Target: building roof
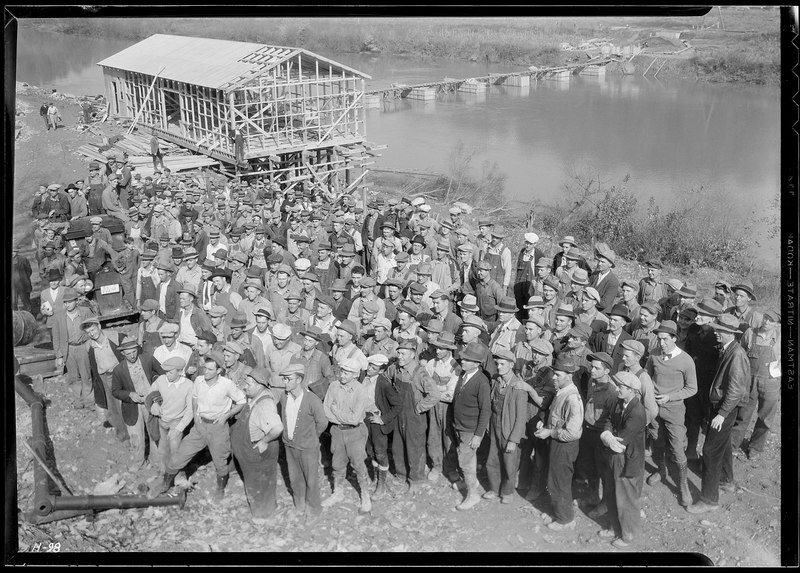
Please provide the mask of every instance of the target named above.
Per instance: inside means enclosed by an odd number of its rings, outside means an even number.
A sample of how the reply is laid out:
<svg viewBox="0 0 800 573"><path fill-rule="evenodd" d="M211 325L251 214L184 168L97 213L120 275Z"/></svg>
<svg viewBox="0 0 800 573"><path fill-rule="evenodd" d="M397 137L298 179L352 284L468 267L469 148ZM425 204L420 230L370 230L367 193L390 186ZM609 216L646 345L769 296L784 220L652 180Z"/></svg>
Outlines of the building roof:
<svg viewBox="0 0 800 573"><path fill-rule="evenodd" d="M184 83L225 90L232 89L250 77L257 77L289 59L299 55L307 56L332 67L335 72L345 72L369 79L368 75L304 49L225 40L159 34L155 34L138 43L99 62L99 66L119 69L167 79Z"/></svg>

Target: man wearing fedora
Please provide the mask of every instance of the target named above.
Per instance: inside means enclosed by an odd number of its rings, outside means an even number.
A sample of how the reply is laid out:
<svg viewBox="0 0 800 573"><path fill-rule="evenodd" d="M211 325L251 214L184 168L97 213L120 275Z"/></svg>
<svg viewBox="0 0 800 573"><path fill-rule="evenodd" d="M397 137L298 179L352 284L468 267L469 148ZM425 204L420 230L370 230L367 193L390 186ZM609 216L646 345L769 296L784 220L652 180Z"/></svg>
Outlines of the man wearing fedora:
<svg viewBox="0 0 800 573"><path fill-rule="evenodd" d="M57 367L66 366L67 381L71 388L78 392L77 407L84 408L93 406L91 370L86 342L89 338L81 326L85 321L93 317L93 313L87 307L78 305L80 294L72 288L66 290L62 299L64 310L53 315L52 341Z"/></svg>
<svg viewBox="0 0 800 573"><path fill-rule="evenodd" d="M552 502L553 518L547 524L548 528L557 531L574 529L575 523L572 496L572 481L575 462L577 458L584 417L583 402L578 391L573 382L573 377L578 368L574 358L566 356L558 356L552 368L556 393L548 412L546 421L539 420L536 425L535 438L549 441L549 455L547 487Z"/></svg>
<svg viewBox="0 0 800 573"><path fill-rule="evenodd" d="M567 347L568 338L570 330L574 327L575 323L573 309L571 305L562 302L555 310L554 315L554 319L551 326L551 339L554 350L554 356L558 354Z"/></svg>
<svg viewBox="0 0 800 573"><path fill-rule="evenodd" d="M659 413L653 424L658 430L656 441L653 446L652 458L658 470L647 478L648 485L654 485L667 479L667 462L666 455L668 446L678 470L679 504L685 507L691 503L691 497L687 480L687 459L685 451L687 445L685 419L686 406L683 400L697 394L697 382L695 365L691 357L677 346L677 326L673 321L665 320L654 331L658 339L658 349L650 354L645 368L653 381L656 393L655 397L659 407Z"/></svg>
<svg viewBox="0 0 800 573"><path fill-rule="evenodd" d="M744 331L748 328L756 328L762 325L763 318L762 314L754 308L750 306L750 302L755 301L756 299L752 282L748 280L744 280L732 287L733 299L733 306L726 309L725 312L731 314L739 320L740 324L740 331Z"/></svg>
<svg viewBox="0 0 800 573"><path fill-rule="evenodd" d="M616 254L606 243L602 242L596 245L595 256L597 263L596 269L591 275L591 286L597 290L600 296L600 306L604 309L609 309L613 306L619 291L619 280L611 269L615 267Z"/></svg>
<svg viewBox="0 0 800 573"><path fill-rule="evenodd" d="M230 334L223 341L235 341L244 351L241 358L242 362L251 367L259 366L266 367L267 363L266 355L274 348L274 343L269 349L266 343L260 344L264 339L253 341L254 334L249 329L249 324L245 316L240 311L234 315L230 325ZM256 331L259 328L257 324Z"/></svg>
<svg viewBox="0 0 800 573"><path fill-rule="evenodd" d="M618 397L605 421L603 431L600 436L609 469L607 482L608 488L606 498L612 529L602 530L599 535L603 537L616 537L611 544L618 548L625 548L641 533L640 503L644 477L646 412L640 398L641 385L640 378L629 372L618 372L611 377L611 383L616 386Z"/></svg>
<svg viewBox="0 0 800 573"><path fill-rule="evenodd" d="M124 358L118 347L121 342L121 335L117 332L102 330L98 317L91 317L81 322L81 329L86 333L94 400L99 415L105 418L105 422L116 431L117 440L124 442L130 440L122 417L120 401L112 395L112 374L114 369Z"/></svg>
<svg viewBox="0 0 800 573"><path fill-rule="evenodd" d="M563 238L559 244L562 249L553 257L552 274L559 277L566 264L565 255L571 251L569 250L577 249L577 244L574 237L568 235ZM576 259L578 266L588 272L592 271L585 260L581 257Z"/></svg>
<svg viewBox="0 0 800 573"><path fill-rule="evenodd" d="M705 428L704 419L709 409L709 392L719 359L719 351L715 331L711 326L714 321L723 311L722 306L715 300L711 298L704 298L696 306L697 315L694 324L688 328L684 350L694 359L698 388L697 393L685 401L686 406L687 450L687 459L691 461L698 461L697 447L700 431Z"/></svg>
<svg viewBox="0 0 800 573"><path fill-rule="evenodd" d="M152 355L142 354L135 337L129 337L116 348L126 358L112 370L112 396L120 401L122 418L126 426L132 452L134 468L138 469L144 466L147 461L146 450L148 439L151 459L157 457L157 442L160 437L157 422L145 406L145 398L150 392L151 386L157 377L164 374L164 370Z"/></svg>
<svg viewBox="0 0 800 573"><path fill-rule="evenodd" d="M537 277L537 263L544 259L544 254L536 245L539 241L538 235L532 232L524 233L524 244L518 255L513 291L517 306L522 307L527 300L529 296L533 295L535 290L533 284ZM549 269L549 263L544 267Z"/></svg>
<svg viewBox="0 0 800 573"><path fill-rule="evenodd" d="M304 366L304 372L302 377L303 387L309 390L322 400L334 376L330 357L327 351L327 344L324 353L320 348L320 344L323 344L323 331L316 326L309 326L300 333L302 339L301 348L291 357L291 364L298 364Z"/></svg>
<svg viewBox="0 0 800 573"><path fill-rule="evenodd" d="M177 291L180 307L176 319L179 327L178 342L193 348L197 340L197 333L203 330L210 329L211 325L210 320L204 310L197 305L197 293L191 284L189 287L182 287Z"/></svg>
<svg viewBox="0 0 800 573"><path fill-rule="evenodd" d="M668 319L677 322L680 313L687 309L695 307L695 299L697 295L697 288L695 284L685 283L681 287L676 293L678 297L678 304L672 307L667 316Z"/></svg>
<svg viewBox="0 0 800 573"><path fill-rule="evenodd" d="M247 397L231 380L223 375L223 358L219 353L211 352L206 356L204 373L195 380L192 399L193 415L193 424L189 434L185 437L169 462L161 485L156 487L150 494L154 497L169 490L174 484L175 477L196 454L207 447L210 453L216 472L216 490L212 495L215 502L221 501L227 484L231 467L231 440L229 420L237 415L246 405Z"/></svg>
<svg viewBox="0 0 800 573"><path fill-rule="evenodd" d="M750 362L746 352L736 340L736 336L739 331L740 319L730 314L721 314L711 326L715 330L717 339L721 346L721 355L709 394L710 410L707 414L708 420L702 458L702 481L700 498L686 510L691 513L705 513L719 508L719 490L731 491L735 489L731 437L731 431L736 420L737 406L742 398L746 397L750 382Z"/></svg>
<svg viewBox="0 0 800 573"><path fill-rule="evenodd" d="M621 367L623 350L622 343L627 340L632 340L631 335L624 330L630 321L628 310L623 304L616 304L609 313L608 311L609 323L607 327L604 331L595 333L590 341L590 348L596 352L603 352L609 354L613 360L612 374L618 371Z"/></svg>
<svg viewBox="0 0 800 573"><path fill-rule="evenodd" d="M506 235L504 227L500 226L493 226L491 232L491 240L485 252L480 259L482 261L488 261L490 265L489 277L502 287L504 294L508 293L511 282L512 264L512 257L510 249L504 245L503 240Z"/></svg>
<svg viewBox="0 0 800 573"><path fill-rule="evenodd" d="M284 425L278 413L278 399L270 389L269 377L264 369L256 368L251 370L245 378L244 391L247 397L247 403L237 415L230 429L230 441L231 451L242 471L244 488L252 519L255 524L267 523L277 510L277 481L280 438L284 430Z"/></svg>
<svg viewBox="0 0 800 573"><path fill-rule="evenodd" d="M502 298L497 306L497 311L498 319L496 325L491 333L489 345L490 350L494 355L501 349L512 351L517 343L525 339L524 331L521 324L515 315L518 310L514 298L509 296Z"/></svg>
<svg viewBox="0 0 800 573"><path fill-rule="evenodd" d="M457 357L462 371L454 390L453 403L453 431L454 439L452 447L456 450L456 455L463 479L453 482L455 488L461 490L466 488L466 497L455 509L462 511L469 510L480 502L479 485L477 477L477 451L487 430L491 414L491 388L488 379L481 369L488 353L486 348L477 342L471 342Z"/></svg>
<svg viewBox="0 0 800 573"><path fill-rule="evenodd" d="M157 268L159 280L156 299L159 303L159 315L162 319L171 320L176 320L180 303L178 292L184 286L173 279L174 265L170 262L162 262L158 263Z"/></svg>
<svg viewBox="0 0 800 573"><path fill-rule="evenodd" d="M322 401L314 392L309 390L309 384L306 380L306 369L304 365L292 363L279 374L284 386L284 393L280 400L284 429L282 436L295 509L298 514L305 514L308 521L321 513L319 466L318 462L320 443L319 438L329 425Z"/></svg>
<svg viewBox="0 0 800 573"><path fill-rule="evenodd" d="M491 413L488 432L489 450L485 466L490 487L481 497L489 500L499 498L503 504L515 503L515 489L520 458L520 443L524 437L527 414L528 393L518 387L521 381L513 370L517 358L509 349L501 348L492 352L497 366L497 373L492 379L490 385L490 395Z"/></svg>
<svg viewBox="0 0 800 573"><path fill-rule="evenodd" d="M747 353L750 364L751 379L748 387L749 395L741 401L737 409L737 418L732 430L731 438L733 449L738 450L743 444L745 435L753 416L757 411L757 419L748 443L747 454L751 461L757 460L763 450L777 411L780 392L781 366L781 348L780 313L772 308L764 312L762 325L756 328L747 329L740 343Z"/></svg>

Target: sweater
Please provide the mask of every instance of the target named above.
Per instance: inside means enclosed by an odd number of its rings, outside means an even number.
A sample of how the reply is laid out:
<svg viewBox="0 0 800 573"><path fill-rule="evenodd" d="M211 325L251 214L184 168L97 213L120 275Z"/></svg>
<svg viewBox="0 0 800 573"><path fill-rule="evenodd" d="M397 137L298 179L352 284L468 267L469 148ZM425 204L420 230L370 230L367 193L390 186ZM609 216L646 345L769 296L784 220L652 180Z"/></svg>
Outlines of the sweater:
<svg viewBox="0 0 800 573"><path fill-rule="evenodd" d="M473 432L475 436L482 437L487 429L491 414L491 400L489 379L479 370L472 374L468 381L464 384L464 374L459 380L456 386L453 403L454 429L460 432Z"/></svg>
<svg viewBox="0 0 800 573"><path fill-rule="evenodd" d="M682 351L668 360L664 359L660 350L656 350L648 359L645 369L652 379L657 394L670 396L670 402L683 400L697 394L697 382L695 365L693 360L687 353Z"/></svg>

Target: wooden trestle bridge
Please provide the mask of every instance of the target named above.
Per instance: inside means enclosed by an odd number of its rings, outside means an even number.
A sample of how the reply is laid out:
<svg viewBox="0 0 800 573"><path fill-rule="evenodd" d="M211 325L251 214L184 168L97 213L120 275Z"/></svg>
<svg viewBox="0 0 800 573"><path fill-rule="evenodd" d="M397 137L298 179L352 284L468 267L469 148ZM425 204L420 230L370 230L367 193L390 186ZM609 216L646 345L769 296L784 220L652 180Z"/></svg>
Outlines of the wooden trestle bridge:
<svg viewBox="0 0 800 573"><path fill-rule="evenodd" d="M521 78L537 80L555 78L561 75L578 73L587 68L600 68L612 62L626 61L626 59L618 56L592 58L583 62L547 68L534 68L518 72L495 73L479 77L460 79L444 78L443 80L411 85L392 84L389 88L364 91L366 96L378 96L382 99L390 99L407 98L413 90L428 89L435 89L436 95L441 94L455 93L465 84L472 84L481 83L486 86L513 83L515 78Z"/></svg>

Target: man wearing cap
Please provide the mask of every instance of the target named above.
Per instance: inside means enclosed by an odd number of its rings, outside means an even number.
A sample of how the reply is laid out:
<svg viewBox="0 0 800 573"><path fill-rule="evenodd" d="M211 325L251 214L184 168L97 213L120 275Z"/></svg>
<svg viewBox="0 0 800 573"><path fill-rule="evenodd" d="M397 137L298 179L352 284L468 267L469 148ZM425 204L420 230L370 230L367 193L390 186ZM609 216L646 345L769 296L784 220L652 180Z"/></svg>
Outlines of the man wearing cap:
<svg viewBox="0 0 800 573"><path fill-rule="evenodd" d="M185 367L185 375L192 381L203 374L205 370L205 360L209 353L213 351L218 352L223 352L222 349L224 339L218 337L210 330L202 330L197 335L198 340Z"/></svg>
<svg viewBox="0 0 800 573"><path fill-rule="evenodd" d="M735 490L731 437L731 431L736 421L737 409L741 399L746 396L751 382L751 369L747 351L735 340L740 330L740 318L726 313L718 317L712 325L721 346L720 360L710 390L710 409L707 413L708 424L706 428L706 438L703 446L701 491L699 499L686 510L691 513L705 513L719 508L719 490L731 491Z"/></svg>
<svg viewBox="0 0 800 573"><path fill-rule="evenodd" d="M554 277L551 273L551 261L542 255L541 257L536 257L535 270L535 274L531 280L531 284L529 290L530 295L534 295L543 296L543 288L545 283L550 277Z"/></svg>
<svg viewBox="0 0 800 573"><path fill-rule="evenodd" d="M317 259L313 266L313 272L317 277L319 281L319 288L322 293L326 295L330 295L330 287L335 275L335 266L331 264L332 260L330 256L330 244L324 241L319 243L317 250Z"/></svg>
<svg viewBox="0 0 800 573"><path fill-rule="evenodd" d="M695 285L686 282L676 293L678 297L678 304L672 307L666 317L678 323L679 314L683 311L690 308L694 308L695 304L695 299L697 295L697 289Z"/></svg>
<svg viewBox="0 0 800 573"><path fill-rule="evenodd" d="M120 255L112 248L110 244L101 239L96 239L95 236L90 234L85 237L83 257L89 277L93 279L95 275L109 259L116 268L117 262Z"/></svg>
<svg viewBox="0 0 800 573"><path fill-rule="evenodd" d="M140 348L134 336L124 340L116 349L125 357L112 371L112 396L120 401L122 418L126 426L133 455L132 461L134 469L142 468L146 462L146 445L148 435L151 456L156 457L156 439L160 434L150 413L144 404L145 398L150 392L151 385L156 378L165 372L152 355L140 354Z"/></svg>
<svg viewBox="0 0 800 573"><path fill-rule="evenodd" d="M514 296L516 300L517 306L522 307L529 297L534 293L535 289L533 283L537 274L536 271L536 263L540 261L544 258L544 254L536 245L539 240L538 234L531 232L524 234L524 245L518 255L514 285Z"/></svg>
<svg viewBox="0 0 800 573"><path fill-rule="evenodd" d="M394 243L388 241L380 242L380 246L375 254L371 257L371 264L372 274L378 283L382 285L386 282L393 268L397 266L395 255L395 247Z"/></svg>
<svg viewBox="0 0 800 573"><path fill-rule="evenodd" d="M647 271L647 277L642 278L639 282L639 291L637 297L637 301L640 305L649 300L658 301L667 295L665 284L662 278L662 271L663 265L659 259L650 259L645 264Z"/></svg>
<svg viewBox="0 0 800 573"><path fill-rule="evenodd" d="M39 208L39 214L44 215L52 222L64 222L70 219L70 203L68 195L60 191L61 185L54 183L47 187L47 195L43 195Z"/></svg>
<svg viewBox="0 0 800 573"><path fill-rule="evenodd" d="M92 311L83 306L77 306L81 295L72 288L66 290L62 298L63 310L53 314L52 338L57 368L66 367L67 381L71 388L77 392L76 407L81 408L91 407L93 403L91 371L86 342L89 338L81 326L85 321L93 316Z"/></svg>
<svg viewBox="0 0 800 573"><path fill-rule="evenodd" d="M247 331L251 330L256 326L255 314L258 309L266 309L273 318L279 318L272 303L263 296L264 288L259 279L247 279L244 284L244 290L245 298L240 301L237 312L245 316ZM232 321L234 315L229 315ZM281 303L285 306L285 300Z"/></svg>
<svg viewBox="0 0 800 573"><path fill-rule="evenodd" d="M124 249L118 252L116 260L114 262L114 266L120 276L120 282L125 300L133 307L136 305L135 292L135 284L139 267L139 253L134 247L134 239L129 236L125 236L123 240Z"/></svg>
<svg viewBox="0 0 800 573"><path fill-rule="evenodd" d="M327 352L323 352L318 346L323 341L323 333L317 326L309 326L300 333L301 339L300 349L295 352L291 359L291 364L298 364L304 366L303 387L307 389L323 400L331 380L335 378L331 363L331 359Z"/></svg>
<svg viewBox="0 0 800 573"><path fill-rule="evenodd" d="M40 296L40 307L42 315L47 317L46 324L46 328L52 328L55 320L54 315L63 313L64 309L63 298L67 288L62 284L63 278L62 272L55 268L51 268L43 278L49 283L49 287L42 290Z"/></svg>
<svg viewBox="0 0 800 573"><path fill-rule="evenodd" d="M256 368L247 375L244 388L248 401L237 416L230 430L230 443L232 452L242 470L245 493L253 522L257 524L269 523L268 519L272 517L277 508L276 494L278 467L279 439L284 430L284 426L278 414L277 404L278 399L269 389L268 375L262 369Z"/></svg>
<svg viewBox="0 0 800 573"><path fill-rule="evenodd" d="M483 260L477 263L477 271L478 281L475 285L475 294L478 306L480 310L478 316L485 321L489 330L493 329L497 320L497 307L505 296L507 290L491 278L492 266L489 260Z"/></svg>
<svg viewBox="0 0 800 573"><path fill-rule="evenodd" d="M187 247L183 252L183 260L175 275L175 280L180 283L186 288L190 288L196 292L198 292L203 281L201 266L197 265L198 259L197 251L192 247Z"/></svg>
<svg viewBox="0 0 800 573"><path fill-rule="evenodd" d="M266 356L267 362L267 369L271 373L270 384L275 385L279 382L280 373L287 367L296 353L300 352L301 348L298 344L291 339L293 334L291 327L283 323L276 323L272 329L272 336L274 344L274 349Z"/></svg>
<svg viewBox="0 0 800 573"><path fill-rule="evenodd" d="M347 319L350 310L353 303L350 299L345 296L345 292L349 290L344 279L335 279L332 283L330 289L332 302L334 303L333 310L333 317L337 320L343 321Z"/></svg>
<svg viewBox="0 0 800 573"><path fill-rule="evenodd" d="M463 321L451 309L450 295L445 291L440 289L433 292L430 296L432 314L433 318L442 322L443 330L455 334L457 333Z"/></svg>
<svg viewBox="0 0 800 573"><path fill-rule="evenodd" d="M573 382L573 376L578 368L573 357L559 356L553 366L556 394L550 406L546 422L538 421L534 437L549 441L549 455L547 486L551 498L554 516L553 520L547 524L548 528L558 531L574 528L574 511L572 499L572 482L574 463L577 458L584 417L583 404L578 391Z"/></svg>
<svg viewBox="0 0 800 573"><path fill-rule="evenodd" d="M490 338L489 347L493 355L497 355L498 351L502 349L510 351L515 347L517 343L525 339L525 335L521 324L515 315L518 310L514 297L506 296L501 299L497 307L498 319Z"/></svg>
<svg viewBox="0 0 800 573"><path fill-rule="evenodd" d="M224 307L218 305L214 305L209 309L207 313L210 325L208 329L219 341L223 341L227 340L231 332L229 321L227 320L228 310ZM246 319L243 320L246 327Z"/></svg>
<svg viewBox="0 0 800 573"><path fill-rule="evenodd" d="M267 367L266 351L271 351L274 347L267 348L268 344L260 344L253 340L253 336L249 332L249 324L246 317L239 311L233 317L230 323L230 333L225 340L235 341L243 350L241 361L251 367L259 366L262 367Z"/></svg>
<svg viewBox="0 0 800 573"><path fill-rule="evenodd" d="M101 196L102 208L104 212L108 215L116 217L124 222L128 220L126 211L128 206L122 205L118 188L120 176L113 174L108 177L108 183L104 189Z"/></svg>
<svg viewBox="0 0 800 573"><path fill-rule="evenodd" d="M389 366L386 376L399 393L402 406L397 416L397 430L394 435L392 448L397 474L404 481L408 481L409 491L413 493L425 478L427 410L435 407L441 395L434 381L417 359L417 340L404 338L397 347L397 363Z"/></svg>
<svg viewBox="0 0 800 573"><path fill-rule="evenodd" d="M519 388L520 380L512 370L517 359L509 349L502 348L493 352L498 372L492 379L490 392L491 412L488 435L489 439L489 450L486 467L490 487L483 495L483 499L495 499L499 496L502 503L513 503L520 457L519 445L524 436L527 419L527 407L528 395L526 391Z"/></svg>
<svg viewBox="0 0 800 573"><path fill-rule="evenodd" d="M723 279L718 279L714 286L715 292L713 298L721 305L723 309L728 308L732 304L731 293L731 284Z"/></svg>
<svg viewBox="0 0 800 573"><path fill-rule="evenodd" d="M576 313L576 324L584 324L590 327L593 333L597 333L601 332L607 328L609 323L609 318L601 312L602 297L598 291L592 287L586 287L582 292L579 299L579 306L575 309Z"/></svg>
<svg viewBox="0 0 800 573"><path fill-rule="evenodd" d="M96 240L102 240L108 244L112 244L112 239L110 231L105 227L103 225L103 219L99 216L94 216L90 218L91 232L95 239Z"/></svg>
<svg viewBox="0 0 800 573"><path fill-rule="evenodd" d="M759 413L747 447L748 460L757 460L763 450L777 411L777 404L780 391L781 365L781 348L780 315L778 311L771 309L764 312L761 326L746 330L741 340L741 344L747 354L749 360L751 377L746 388L747 394L741 401L737 409L737 417L731 432L732 446L737 453L743 445L744 438L754 413Z"/></svg>
<svg viewBox="0 0 800 573"><path fill-rule="evenodd" d="M573 310L571 305L562 303L555 309L553 321L551 327L551 339L554 349L556 355L566 348L567 343L570 330L574 327L575 323Z"/></svg>
<svg viewBox="0 0 800 573"><path fill-rule="evenodd" d="M608 312L609 322L605 330L595 333L590 340L590 347L593 352L601 352L609 354L613 360L613 366L610 373L612 374L619 370L622 362L622 342L632 339L631 335L624 330L630 320L627 309L623 304L617 304Z"/></svg>
<svg viewBox="0 0 800 573"><path fill-rule="evenodd" d="M685 507L692 501L687 481L685 408L684 400L697 393L697 382L695 365L691 357L677 346L677 325L672 321L663 321L655 331L658 339L658 349L651 353L645 367L653 382L656 393L655 397L659 407L659 414L653 423L658 429L656 442L653 446L652 460L657 464L657 472L648 477L648 485L654 485L661 481L665 481L667 473L666 449L668 445L678 469L679 503Z"/></svg>
<svg viewBox="0 0 800 573"><path fill-rule="evenodd" d="M553 350L552 344L548 340L550 332L544 330L544 324L540 316L533 316L525 321L520 330L522 332L524 339L515 342L511 349L512 353L516 355L515 372L523 379L527 379L534 375L539 366L544 365L549 366L552 362L551 357ZM533 344L537 341L548 341L549 351L548 356L544 362L534 365L531 363L536 353L533 348Z"/></svg>
<svg viewBox="0 0 800 573"><path fill-rule="evenodd" d="M591 365L588 359L591 352L588 346L588 341L591 337L591 330L585 325L577 324L569 330L566 341L557 353L557 356L571 356L575 361L577 368L574 375L574 381L581 394L584 399L586 398L588 385L590 377Z"/></svg>
<svg viewBox="0 0 800 573"><path fill-rule="evenodd" d="M463 476L463 480L452 481L457 475L448 476L458 489L466 488L467 494L462 502L455 508L462 511L470 509L480 501L477 476L477 452L488 426L491 415L491 390L489 381L481 369L488 353L486 348L476 341L472 341L457 355L462 371L456 384L453 395L453 449L455 449L459 467Z"/></svg>
<svg viewBox="0 0 800 573"><path fill-rule="evenodd" d="M636 376L628 372L619 372L612 377L612 382L616 387L619 398L615 403L610 414L605 422L601 440L609 469L609 475L607 481L608 488L606 499L612 529L606 529L600 532L601 537L616 537L612 543L617 548L627 547L641 532L640 504L644 473L646 412L640 401L640 381Z"/></svg>
<svg viewBox="0 0 800 573"><path fill-rule="evenodd" d="M372 330L372 334L366 340L361 349L367 357L376 354L382 354L391 359L396 356L397 342L391 338L392 328L391 322L386 318L376 318L371 322Z"/></svg>
<svg viewBox="0 0 800 573"><path fill-rule="evenodd" d="M620 371L629 372L637 376L640 381L640 400L644 406L646 413L646 419L648 434L654 441L658 432L653 432L651 424L658 414L658 405L655 399L655 391L652 380L647 372L641 365L642 358L646 351L644 345L640 342L633 340L627 340L622 343L623 352L622 355L622 364Z"/></svg>
<svg viewBox="0 0 800 573"><path fill-rule="evenodd" d="M609 309L613 306L619 290L619 279L611 269L615 266L616 254L606 243L601 242L596 245L595 256L597 264L595 270L591 275L591 286L597 290L600 296L600 306L604 309Z"/></svg>
<svg viewBox="0 0 800 573"><path fill-rule="evenodd" d="M315 311L317 296L322 295L319 285L318 277L314 273L306 272L300 275L300 279L302 286L300 292L302 299L302 308L308 311L309 315Z"/></svg>
<svg viewBox="0 0 800 573"><path fill-rule="evenodd" d="M286 310L282 322L291 328L293 337L297 337L300 331L303 330L310 315L309 311L303 308L303 295L299 292L295 291L291 291L285 296L286 304Z"/></svg>
<svg viewBox="0 0 800 573"><path fill-rule="evenodd" d="M191 356L192 352L191 348L187 345L178 343L178 334L180 327L175 322L166 322L158 329L162 344L154 350L153 355L161 364L169 358L175 356L179 357L188 362Z"/></svg>
<svg viewBox="0 0 800 573"><path fill-rule="evenodd" d="M740 321L741 325L740 330L744 331L748 328L757 328L762 325L763 315L754 308L750 306L750 302L756 300L752 282L748 280L744 280L732 287L733 306L726 309L725 312L734 316Z"/></svg>
<svg viewBox="0 0 800 573"><path fill-rule="evenodd" d="M309 391L306 381L306 370L303 364L290 364L280 374L285 393L280 399L284 425L282 437L295 509L298 514L306 514L308 520L321 513L319 469L318 460L320 443L319 438L327 427L328 421L322 401L313 392Z"/></svg>
<svg viewBox="0 0 800 573"><path fill-rule="evenodd" d="M321 503L324 508L344 500L343 489L348 461L357 475L360 491L361 503L360 512L371 512L371 502L368 489L369 479L365 463L366 453L367 428L364 424L365 415L370 405L370 399L366 388L357 382L357 378L361 370L366 369L355 357L339 361L337 378L330 385L323 404L326 417L333 426L331 430L331 445L334 485L332 494Z"/></svg>
<svg viewBox="0 0 800 573"><path fill-rule="evenodd" d="M161 366L165 373L155 378L144 400L144 404L149 410L150 415L156 418L159 431L158 450L158 457L165 472L169 465L172 455L178 451L185 430L192 421L192 404L193 382L182 374L187 365L184 360L178 357L173 357L165 361Z"/></svg>
<svg viewBox="0 0 800 573"><path fill-rule="evenodd" d="M244 353L244 349L235 341L226 341L222 348L223 362L226 377L232 380L240 389L244 390L246 385L245 376L253 369L239 360Z"/></svg>
<svg viewBox="0 0 800 573"><path fill-rule="evenodd" d="M366 370L368 365L367 358L354 342L355 337L357 334L357 327L355 323L349 320L344 320L338 325L335 335L335 341L330 354L332 361L335 375L338 375L338 370L341 364L345 360L354 360L361 366L361 370Z"/></svg>
<svg viewBox="0 0 800 573"><path fill-rule="evenodd" d="M223 498L230 471L231 437L228 421L243 409L247 400L245 393L241 390L228 378L222 376L223 357L213 352L206 357L204 374L195 380L192 398L193 417L194 423L189 433L183 440L168 465L162 485L155 490L155 496L168 490L174 483L174 478L198 452L208 447L216 472L216 491L212 499L218 502Z"/></svg>
<svg viewBox="0 0 800 573"><path fill-rule="evenodd" d="M20 254L20 244L15 242L12 251L12 259L11 263L12 269L12 293L11 298L13 311L18 309L32 312L31 296L32 288L31 278L32 274L32 269L28 258Z"/></svg>
<svg viewBox="0 0 800 573"><path fill-rule="evenodd" d="M607 461L604 455L599 435L604 430L606 421L617 400L617 391L610 377L613 366L613 359L606 352L596 352L588 356L591 378L588 385L584 408L584 422L577 462L577 474L588 482L589 495L588 504L594 507L589 514L590 517L596 517L605 513L607 509L609 490ZM598 488L602 483L602 490Z"/></svg>
<svg viewBox="0 0 800 573"><path fill-rule="evenodd" d="M564 257L572 250L577 250L577 244L573 236L565 236L558 245L563 249L555 255L553 259L552 274L556 276L560 276L564 268L567 267L567 258ZM575 264L573 265L581 268L590 273L591 270L588 264L582 256L574 257Z"/></svg>
<svg viewBox="0 0 800 573"><path fill-rule="evenodd" d="M106 423L116 430L117 439L123 442L129 440L127 430L121 414L121 406L119 400L112 395L112 372L117 365L124 360L123 354L117 350L121 340L121 333L110 331L106 332L101 327L99 321L95 316L83 321L81 326L88 338L87 344L92 382L94 399L98 414L106 419Z"/></svg>

